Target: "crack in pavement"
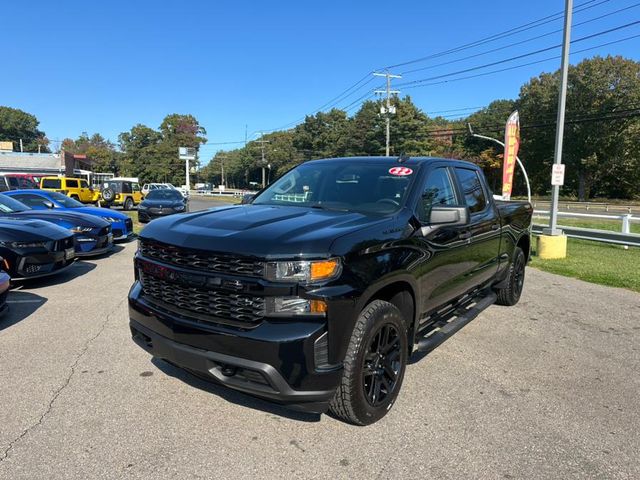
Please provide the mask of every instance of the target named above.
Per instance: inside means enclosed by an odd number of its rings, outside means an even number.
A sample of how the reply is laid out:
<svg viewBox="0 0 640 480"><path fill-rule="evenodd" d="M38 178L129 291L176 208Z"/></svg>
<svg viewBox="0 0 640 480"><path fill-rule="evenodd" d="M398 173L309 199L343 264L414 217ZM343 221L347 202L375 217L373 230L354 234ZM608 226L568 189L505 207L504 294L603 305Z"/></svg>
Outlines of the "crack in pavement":
<svg viewBox="0 0 640 480"><path fill-rule="evenodd" d="M48 403L47 407L38 420L38 421L28 427L9 443L0 456L0 463L7 459L11 450L18 443L30 432L42 424L47 416L51 411L55 402L61 394L68 386L75 373L77 365L88 350L90 345L103 333L112 316L122 305L127 298L126 296L107 314L97 333L87 340L71 365L69 374L55 392Z"/></svg>

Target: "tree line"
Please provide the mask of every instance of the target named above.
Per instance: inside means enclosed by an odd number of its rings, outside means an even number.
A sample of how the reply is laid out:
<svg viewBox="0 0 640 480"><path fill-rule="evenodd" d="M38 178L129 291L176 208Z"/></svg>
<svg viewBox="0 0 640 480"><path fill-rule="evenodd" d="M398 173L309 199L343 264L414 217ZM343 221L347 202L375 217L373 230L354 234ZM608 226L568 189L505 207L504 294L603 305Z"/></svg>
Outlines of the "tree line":
<svg viewBox="0 0 640 480"><path fill-rule="evenodd" d="M617 56L588 58L569 69L563 162L566 166L566 176L562 194L583 199L598 197L619 198L635 198L639 197L640 162L640 63ZM521 145L519 155L529 174L534 195L548 195L550 191L550 174L553 161L559 82L559 71L533 77L521 87L518 98L497 100L466 117L452 120L442 116L431 117L415 105L409 96L392 98L396 111L391 120L391 155L420 155L467 159L482 166L495 192L501 189L502 148L491 142L472 137L468 129L469 123L477 133L503 139L505 122L510 113L518 109L521 122ZM315 158L368 155L383 155L385 148L385 119L380 113L381 101L365 101L353 115L339 109L307 115L303 122L290 129L270 132L240 148L218 151L192 178L201 182L222 183L222 168L227 187L250 188L261 183L263 166L270 181L297 164ZM96 133L62 141L61 148L74 153L84 153L96 161L96 171L110 171L125 176L136 176L147 182L156 181L180 184L184 183L184 164L176 158L178 146L198 147L206 142L206 132L193 115L170 114L157 129L139 124L120 134L116 145ZM46 139L34 116L18 110L0 106L0 141L26 137L27 152L42 149ZM514 194L523 194L525 190L521 175L516 173Z"/></svg>

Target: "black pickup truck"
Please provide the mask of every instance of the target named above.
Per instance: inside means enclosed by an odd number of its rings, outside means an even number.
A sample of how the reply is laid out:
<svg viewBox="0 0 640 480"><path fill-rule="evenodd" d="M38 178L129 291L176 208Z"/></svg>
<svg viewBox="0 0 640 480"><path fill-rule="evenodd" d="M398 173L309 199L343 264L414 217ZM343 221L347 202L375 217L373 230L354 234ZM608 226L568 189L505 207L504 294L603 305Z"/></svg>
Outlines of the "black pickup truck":
<svg viewBox="0 0 640 480"><path fill-rule="evenodd" d="M328 410L348 422L365 426L378 420L389 411L400 390L409 355L417 351L430 351L491 304L514 305L522 293L526 264L529 257L532 208L528 202L495 202L480 169L469 162L431 158L365 157L308 161L289 171L245 205L228 206L156 220L142 231L135 260L135 282L129 293L130 328L135 342L153 355L226 386L305 411L322 413Z"/></svg>

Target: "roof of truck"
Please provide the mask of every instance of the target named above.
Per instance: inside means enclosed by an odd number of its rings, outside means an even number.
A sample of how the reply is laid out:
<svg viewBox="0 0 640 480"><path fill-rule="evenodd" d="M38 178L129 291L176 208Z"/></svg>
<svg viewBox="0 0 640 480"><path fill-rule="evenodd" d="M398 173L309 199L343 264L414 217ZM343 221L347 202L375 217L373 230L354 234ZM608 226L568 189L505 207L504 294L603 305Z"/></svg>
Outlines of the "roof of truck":
<svg viewBox="0 0 640 480"><path fill-rule="evenodd" d="M378 161L391 162L395 162L399 165L416 165L438 161L451 162L449 163L470 166L476 166L472 162L456 159L436 157L416 156L388 156L356 156L352 157L346 157L328 158L311 160L304 163L317 162L344 161L356 163L369 163Z"/></svg>

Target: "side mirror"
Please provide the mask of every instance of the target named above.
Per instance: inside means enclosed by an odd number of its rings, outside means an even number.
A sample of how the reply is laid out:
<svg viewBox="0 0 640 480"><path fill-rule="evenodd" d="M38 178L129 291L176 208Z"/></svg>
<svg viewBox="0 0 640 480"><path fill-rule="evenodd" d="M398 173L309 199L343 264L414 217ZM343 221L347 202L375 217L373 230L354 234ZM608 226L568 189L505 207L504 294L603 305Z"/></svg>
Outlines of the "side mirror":
<svg viewBox="0 0 640 480"><path fill-rule="evenodd" d="M466 225L469 221L469 212L467 207L433 207L430 213L429 225L449 225L447 226Z"/></svg>
<svg viewBox="0 0 640 480"><path fill-rule="evenodd" d="M47 200L43 202L43 204L46 208L50 209L54 209L55 207L54 203L51 201Z"/></svg>
<svg viewBox="0 0 640 480"><path fill-rule="evenodd" d="M252 202L255 197L255 195L253 194L244 194L242 198L240 203L243 204L248 204L252 203Z"/></svg>
<svg viewBox="0 0 640 480"><path fill-rule="evenodd" d="M433 207L430 213L428 225L421 227L420 232L422 236L426 236L435 230L442 226L446 226L450 227L457 226L462 226L469 223L470 215L468 207Z"/></svg>

